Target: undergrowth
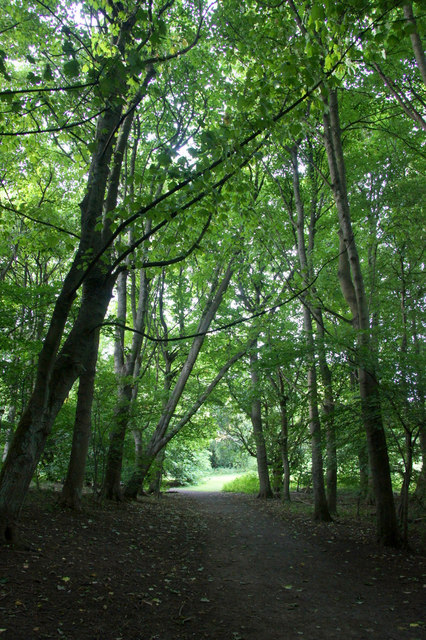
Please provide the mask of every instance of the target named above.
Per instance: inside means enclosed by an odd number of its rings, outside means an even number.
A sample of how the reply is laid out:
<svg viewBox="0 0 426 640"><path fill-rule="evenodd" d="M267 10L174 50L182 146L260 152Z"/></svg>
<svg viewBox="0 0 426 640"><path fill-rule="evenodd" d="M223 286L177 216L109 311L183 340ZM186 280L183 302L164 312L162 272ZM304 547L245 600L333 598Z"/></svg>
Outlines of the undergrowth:
<svg viewBox="0 0 426 640"><path fill-rule="evenodd" d="M259 492L259 482L258 478L257 473L253 472L249 472L242 475L232 481L227 483L223 486L222 491L227 492L233 492L253 494Z"/></svg>

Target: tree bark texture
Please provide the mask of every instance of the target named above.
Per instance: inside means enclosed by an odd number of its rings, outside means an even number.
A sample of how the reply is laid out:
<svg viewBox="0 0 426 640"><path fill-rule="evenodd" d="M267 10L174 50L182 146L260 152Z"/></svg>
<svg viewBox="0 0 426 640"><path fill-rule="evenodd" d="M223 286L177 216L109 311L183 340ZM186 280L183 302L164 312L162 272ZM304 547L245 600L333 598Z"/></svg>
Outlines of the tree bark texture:
<svg viewBox="0 0 426 640"><path fill-rule="evenodd" d="M291 501L290 490L290 467L288 445L288 427L287 404L287 399L283 396L280 400L281 431L280 436L280 442L281 454L283 469L283 482L281 499L284 501Z"/></svg>
<svg viewBox="0 0 426 640"><path fill-rule="evenodd" d="M327 502L330 513L337 513L337 456L336 435L334 419L334 413L335 409L333 391L331 370L328 365L327 360L324 340L325 336L323 320L321 309L317 308L315 312L315 316L317 320L318 336L318 353L319 365L323 388L323 411L325 423L326 439L326 470Z"/></svg>
<svg viewBox="0 0 426 640"><path fill-rule="evenodd" d="M385 433L381 413L381 408L378 382L374 372L369 365L371 345L368 304L359 255L353 231L346 184L346 173L341 138L336 90L330 90L329 97L324 114L324 137L334 197L338 215L340 230L349 262L350 272L356 298L356 307L358 322L358 373L363 422L367 438L369 459L375 494L377 510L377 540L383 545L398 546L400 540L394 503Z"/></svg>
<svg viewBox="0 0 426 640"><path fill-rule="evenodd" d="M4 446L2 456L2 462L4 462L7 456L10 446L11 442L13 438L15 418L16 414L16 405L12 404L9 408L8 413L6 424L7 424L6 429L6 434Z"/></svg>
<svg viewBox="0 0 426 640"><path fill-rule="evenodd" d="M97 360L99 340L99 330L93 332L93 340L92 349L88 359L86 370L80 376L71 453L67 473L60 497L60 503L64 506L77 511L81 509L81 500L85 474L87 455L91 432L91 419Z"/></svg>
<svg viewBox="0 0 426 640"><path fill-rule="evenodd" d="M415 28L410 34L410 37L414 53L424 84L426 84L426 59L422 42L417 28L416 19L413 13L412 3L407 3L403 6L404 16L407 22Z"/></svg>
<svg viewBox="0 0 426 640"><path fill-rule="evenodd" d="M261 410L261 404L259 384L259 376L257 368L258 364L258 358L255 350L250 353L249 359L250 363L251 393L252 393L251 410L250 414L256 448L256 454L257 468L259 480L259 492L257 497L264 499L272 498L273 494L270 482L268 467L268 462L266 446L263 430ZM256 342L254 349L258 346Z"/></svg>

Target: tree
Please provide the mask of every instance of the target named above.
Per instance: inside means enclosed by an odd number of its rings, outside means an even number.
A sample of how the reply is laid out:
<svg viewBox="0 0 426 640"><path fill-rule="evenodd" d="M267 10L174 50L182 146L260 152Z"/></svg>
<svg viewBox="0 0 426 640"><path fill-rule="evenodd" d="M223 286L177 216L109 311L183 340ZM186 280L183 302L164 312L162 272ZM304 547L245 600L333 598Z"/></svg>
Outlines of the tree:
<svg viewBox="0 0 426 640"><path fill-rule="evenodd" d="M399 534L396 519L385 434L381 416L379 388L374 366L369 355L372 345L370 334L369 314L363 276L355 238L352 227L346 183L346 173L340 131L337 96L336 90L332 89L328 95L327 108L324 114L324 134L330 171L343 245L350 267L350 280L341 280L343 293L355 311L354 316L357 329L359 366L358 373L364 425L366 431L369 457L377 506L377 537L382 544L393 545L398 544Z"/></svg>
<svg viewBox="0 0 426 640"><path fill-rule="evenodd" d="M103 465L106 429L99 418L110 419L111 398L102 409L94 372L97 365L103 379L111 379L110 337L115 330L118 393L104 493L118 498L122 464L128 465L131 429L143 471L131 491L133 496L154 455L188 425L225 376L238 405L252 408L256 433L263 432L265 479L270 465L281 475L280 448L287 494L290 470L307 450L301 436L310 402L316 505L323 504L321 430L326 427L329 508L335 508L336 462L353 472L363 444L359 429L361 412L369 444L369 462L375 482L379 539L386 544L398 544L391 485L397 473L403 480L403 518L406 522L412 469L424 451L424 386L420 343L421 281L422 257L414 240L405 246L402 229L414 237L421 208L412 200L421 183L424 87L419 4L374 2L362 8L356 3L290 2L274 4L229 0L208 7L202 0L122 4L104 0L76 5L54 2L38 5L19 0L4 9L0 58L1 157L4 168L0 195L3 235L0 245L2 404L20 422L0 476L0 537L11 541L26 489L46 446L56 452L54 421L68 397L67 416L78 399L73 456L65 491L79 503L91 418L94 428L88 471L98 479ZM204 291L214 282L218 258L228 256L230 246L240 251L224 301L207 324L199 316ZM241 433L247 447L254 448L253 434ZM296 355L288 357L288 342L297 344ZM333 421L341 427L335 439ZM241 289L249 303L241 305ZM283 206L293 217L284 219Z"/></svg>
<svg viewBox="0 0 426 640"><path fill-rule="evenodd" d="M76 378L87 368L88 361L92 356L97 329L102 325L118 273L121 260L117 263L113 261L110 246L118 231L113 232L108 214L116 203L124 149L122 142L130 131L128 124L135 110L145 97L147 89L155 74L154 64L161 58L138 59L136 69L132 65L131 52L135 53L134 29L139 17L137 5L121 15L115 9L100 16L104 31L111 39L105 38L106 54L100 61L103 77L100 87L102 109L97 118L96 131L91 146L93 150L88 175L86 191L80 206L81 214L81 227L79 243L72 263L56 301L49 326L38 361L36 382L31 397L18 426L0 477L0 527L3 539L14 540L15 524L27 489L55 418ZM161 18L161 7L155 16L147 16L146 39L156 48L160 30L165 28ZM83 293L75 322L63 342L66 323L79 290L83 284ZM130 90L126 80L136 73L142 78L136 90ZM73 55L66 67L71 77L79 66L78 59ZM198 40L198 32L193 43ZM192 47L188 46L181 53Z"/></svg>

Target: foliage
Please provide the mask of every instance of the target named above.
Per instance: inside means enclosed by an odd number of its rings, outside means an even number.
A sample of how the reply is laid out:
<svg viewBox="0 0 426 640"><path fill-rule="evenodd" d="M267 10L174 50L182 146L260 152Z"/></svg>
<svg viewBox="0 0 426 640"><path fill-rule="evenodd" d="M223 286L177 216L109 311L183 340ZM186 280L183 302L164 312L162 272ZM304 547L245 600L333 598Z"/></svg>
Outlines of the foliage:
<svg viewBox="0 0 426 640"><path fill-rule="evenodd" d="M169 452L164 465L164 471L167 484L180 485L194 484L202 478L211 470L208 452L204 450L195 450L192 448L187 448L184 443L180 446L173 446Z"/></svg>
<svg viewBox="0 0 426 640"><path fill-rule="evenodd" d="M221 468L242 469L246 469L249 462L249 458L246 452L241 449L241 445L236 441L230 437L224 436L218 436L216 439L211 441L209 447L211 468L216 469Z"/></svg>
<svg viewBox="0 0 426 640"><path fill-rule="evenodd" d="M259 490L259 480L257 474L253 472L251 472L243 475L228 483L223 486L222 491L227 492L233 492L253 494L257 493Z"/></svg>
<svg viewBox="0 0 426 640"><path fill-rule="evenodd" d="M258 446L250 424L253 401L259 398L269 474L280 484L286 455L291 477L309 485L309 430L312 426L312 370L319 374L314 405L320 410L321 448L327 459L333 424L339 484L365 482L365 437L357 375L361 366L373 371L379 386L380 403L395 488L413 485L413 476L424 460L424 244L418 222L424 218L423 83L411 38L422 28L419 3L413 3L415 22L405 19L406 7L382 1L335 3L304 2L262 3L251 1L149 3L105 1L35 3L19 0L5 6L1 17L0 78L0 219L0 402L14 429L30 402L47 405L37 434L51 432L39 455L38 478L60 481L67 471L77 394L74 384L86 365L79 352L51 383L43 372L45 350L54 343L49 371L72 355L62 351L79 328L91 278L111 278L117 285L96 326L83 327L76 345L101 331L86 480L98 486L103 482L110 441L126 409L121 463L125 481L135 465L135 441L148 448L195 342L211 289L227 263L233 273L180 398L168 421L165 435L177 436L168 444L164 472L179 482L190 482L211 467L244 468ZM367 300L366 327L360 333L341 289L342 255L333 186L324 141L331 92L337 96L348 202ZM242 353L207 396L202 395L233 355ZM124 282L124 310L115 297L120 277ZM52 339L65 299L67 306L61 331ZM146 283L143 319L138 325L138 303ZM319 373L325 362L331 375L330 389ZM301 239L306 243L306 265L297 257ZM0 445L10 445L9 429L1 428ZM100 300L99 295L87 316L90 322ZM325 413L331 387L333 412ZM132 360L129 372L116 364ZM313 329L302 322L307 309ZM66 379L56 397L48 396ZM368 350L360 345L368 333Z"/></svg>

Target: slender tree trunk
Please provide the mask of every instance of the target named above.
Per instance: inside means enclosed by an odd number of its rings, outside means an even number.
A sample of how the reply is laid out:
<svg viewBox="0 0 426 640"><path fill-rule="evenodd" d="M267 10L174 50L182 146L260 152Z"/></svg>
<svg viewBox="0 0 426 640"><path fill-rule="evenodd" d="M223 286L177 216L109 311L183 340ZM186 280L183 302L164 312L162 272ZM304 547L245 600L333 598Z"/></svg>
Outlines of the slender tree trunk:
<svg viewBox="0 0 426 640"><path fill-rule="evenodd" d="M397 546L400 542L394 503L385 433L382 420L379 387L376 376L370 365L370 352L371 346L368 306L359 256L353 232L346 185L345 165L342 147L338 111L337 92L331 89L324 115L324 137L333 190L344 246L349 260L351 277L356 298L356 307L358 319L358 329L359 384L363 421L367 437L370 466L374 485L377 510L377 538L379 543L390 546Z"/></svg>
<svg viewBox="0 0 426 640"><path fill-rule="evenodd" d="M337 456L336 435L334 419L335 404L334 401L331 370L328 365L326 357L324 341L324 327L321 309L316 309L315 314L317 322L319 341L318 354L320 371L324 390L323 405L323 411L325 420L326 434L326 468L327 502L330 513L337 513Z"/></svg>
<svg viewBox="0 0 426 640"><path fill-rule="evenodd" d="M102 489L102 497L119 501L122 499L121 476L123 460L124 443L132 408L137 391L137 377L139 373L139 362L143 341L142 335L144 331L148 301L149 283L145 270L141 268L140 273L139 294L137 303L132 297L131 305L135 310L133 321L135 331L133 335L130 351L126 359L124 356L125 334L123 327L117 329L115 344L114 357L115 372L119 380L117 396L117 402L114 412L114 421L111 432L105 474ZM127 278L124 273L119 276L117 284L117 322L122 325L126 324L127 304ZM151 229L151 221L147 220L145 227L145 234ZM136 293L133 287L132 294Z"/></svg>
<svg viewBox="0 0 426 640"><path fill-rule="evenodd" d="M409 490L413 467L413 441L411 432L407 430L405 434L405 464L402 488L401 486L400 499L399 516L402 533L402 541L406 546L408 543L408 526L409 504Z"/></svg>
<svg viewBox="0 0 426 640"><path fill-rule="evenodd" d="M135 472L126 486L125 492L125 496L131 499L135 499L144 482L146 475L159 452L178 434L197 412L204 403L214 389L234 363L246 353L246 348L231 357L219 371L215 377L200 395L191 407L176 424L164 434L162 438L158 439L158 432L155 431L148 444L145 449L142 448L137 458L137 466Z"/></svg>
<svg viewBox="0 0 426 640"><path fill-rule="evenodd" d="M152 436L134 472L125 487L124 496L129 499L135 499L150 466L159 452L184 425L190 418L183 422L182 421L167 435L167 431L177 406L197 359L205 339L206 334L214 318L229 284L233 272L232 259L220 283L218 283L220 268L217 269L210 293L197 329L197 335L193 341L187 357L171 394L165 406ZM200 403L194 411L198 410Z"/></svg>
<svg viewBox="0 0 426 640"><path fill-rule="evenodd" d="M87 363L87 368L80 376L74 429L71 454L66 477L59 502L64 506L76 510L81 510L81 500L85 474L87 455L91 431L91 419L97 360L99 340L99 330L95 330L93 334L92 350Z"/></svg>
<svg viewBox="0 0 426 640"><path fill-rule="evenodd" d="M273 386L277 393L279 399L280 413L280 434L279 441L283 474L281 493L281 497L282 501L291 501L290 490L290 465L288 445L288 415L287 406L288 398L285 392L284 379L279 366L277 369L277 374L278 384L272 376L270 379Z"/></svg>
<svg viewBox="0 0 426 640"><path fill-rule="evenodd" d="M311 438L312 466L312 475L314 499L314 520L331 521L331 517L329 512L325 490L323 466L321 428L318 406L318 391L316 369L314 355L314 346L312 332L312 322L310 312L305 305L303 309L304 325L309 352L308 357L309 362L308 367L308 386L309 408L309 426Z"/></svg>
<svg viewBox="0 0 426 640"><path fill-rule="evenodd" d="M163 473L163 466L165 458L166 449L164 447L159 453L156 458L154 463L151 468L151 476L148 491L148 493L157 495L158 496L160 495L161 485Z"/></svg>
<svg viewBox="0 0 426 640"><path fill-rule="evenodd" d="M358 451L358 458L360 478L359 491L359 495L360 499L364 500L367 505L374 505L375 501L374 490L371 472L368 455L367 443L365 439Z"/></svg>
<svg viewBox="0 0 426 640"><path fill-rule="evenodd" d="M4 462L7 456L10 446L11 442L13 438L15 417L16 413L16 406L17 405L13 404L9 407L7 419L6 435L5 440L2 457L2 462Z"/></svg>
<svg viewBox="0 0 426 640"><path fill-rule="evenodd" d="M309 426L311 438L312 466L312 475L314 498L314 520L331 521L331 517L328 509L324 481L322 446L321 426L318 408L318 390L315 357L315 346L313 336L312 318L306 295L302 298L303 310L303 323L306 343L308 351L308 387L309 409ZM311 269L306 251L305 236L304 208L300 190L297 147L291 150L293 174L293 187L297 216L296 230L297 236L297 248L300 267L306 285L309 280ZM314 230L311 224L310 237L312 237Z"/></svg>
<svg viewBox="0 0 426 640"><path fill-rule="evenodd" d="M288 445L288 426L287 403L287 399L282 390L280 401L281 430L280 437L281 456L283 468L283 480L282 493L281 497L282 501L291 501L290 490L290 469Z"/></svg>
<svg viewBox="0 0 426 640"><path fill-rule="evenodd" d="M423 46L421 40L417 27L416 19L413 14L412 2L404 4L403 9L405 18L409 24L414 26L414 30L410 33L410 37L414 53L424 84L426 84L426 59Z"/></svg>
<svg viewBox="0 0 426 640"><path fill-rule="evenodd" d="M249 356L250 366L251 388L252 397L251 406L251 414L250 414L256 448L256 452L257 468L259 480L259 492L257 497L264 499L272 498L273 494L270 483L268 468L267 452L263 429L261 411L261 404L259 386L259 378L257 368L257 363L258 359L256 351L252 351ZM256 349L256 344L253 348Z"/></svg>

